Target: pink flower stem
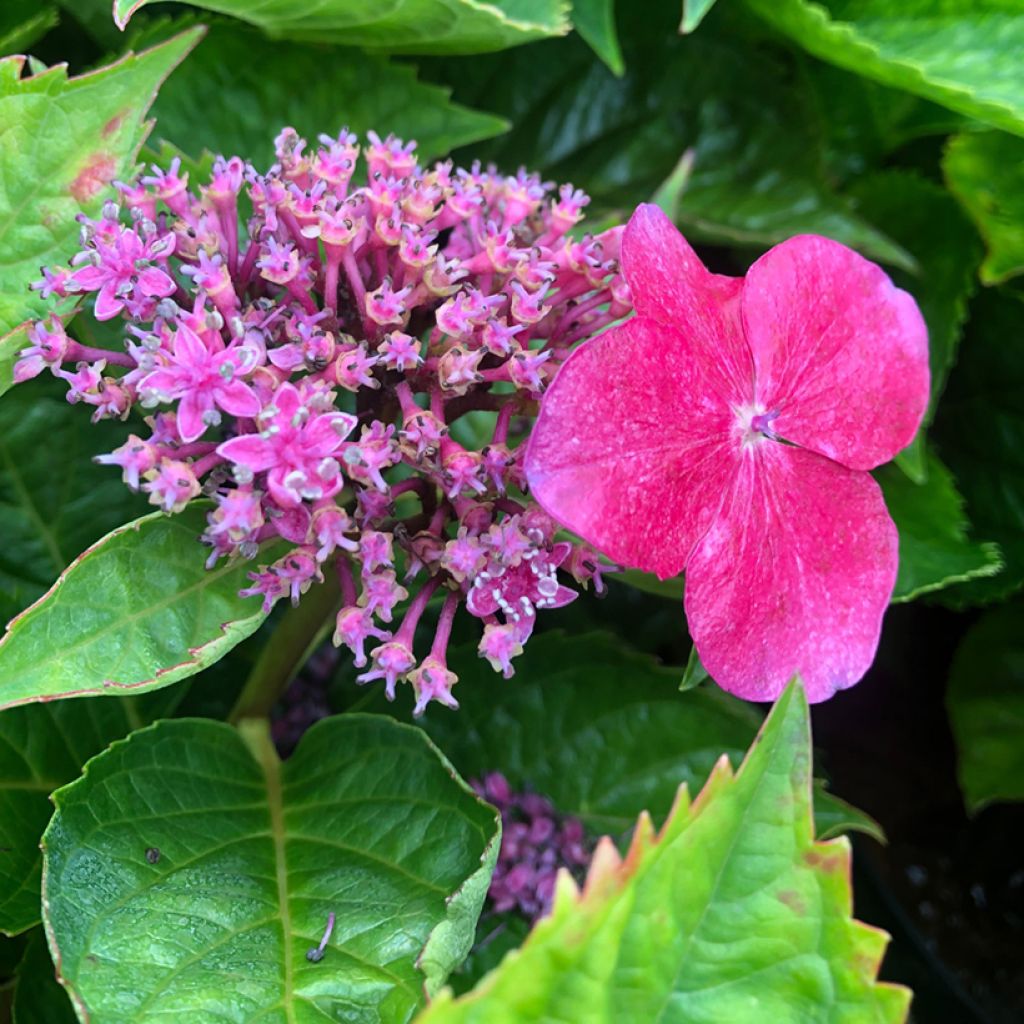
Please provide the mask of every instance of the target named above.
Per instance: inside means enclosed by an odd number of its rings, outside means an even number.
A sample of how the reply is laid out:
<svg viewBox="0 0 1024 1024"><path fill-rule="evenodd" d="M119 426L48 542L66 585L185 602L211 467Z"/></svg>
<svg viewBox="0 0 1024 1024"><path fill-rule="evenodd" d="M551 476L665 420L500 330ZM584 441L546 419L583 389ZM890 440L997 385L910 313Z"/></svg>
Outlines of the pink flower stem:
<svg viewBox="0 0 1024 1024"><path fill-rule="evenodd" d="M323 291L323 299L325 308L333 311L337 310L338 287L339 271L341 260L340 254L332 247L327 249L327 255L325 267Z"/></svg>
<svg viewBox="0 0 1024 1024"><path fill-rule="evenodd" d="M223 456L219 455L214 451L202 457L192 464L192 468L197 477L201 478L215 466L226 461Z"/></svg>
<svg viewBox="0 0 1024 1024"><path fill-rule="evenodd" d="M445 399L439 388L432 388L430 392L430 412L442 423L446 422L445 417Z"/></svg>
<svg viewBox="0 0 1024 1024"><path fill-rule="evenodd" d="M189 444L183 444L177 447L167 449L167 454L175 458L180 459L207 455L215 450L217 446L217 442L194 442Z"/></svg>
<svg viewBox="0 0 1024 1024"><path fill-rule="evenodd" d="M500 409L498 413L492 438L492 444L505 444L507 440L510 424L514 411L514 407L512 403L506 403Z"/></svg>
<svg viewBox="0 0 1024 1024"><path fill-rule="evenodd" d="M429 655L446 665L446 654L453 623L461 598L461 593L451 590L446 597L440 614L433 643Z"/></svg>
<svg viewBox="0 0 1024 1024"><path fill-rule="evenodd" d="M103 359L109 364L121 366L128 368L135 368L137 364L135 359L127 353L123 353L90 346L86 346L72 340L69 340L64 361L75 363L83 361L92 363Z"/></svg>
<svg viewBox="0 0 1024 1024"><path fill-rule="evenodd" d="M345 556L339 556L335 563L341 591L343 606L348 607L355 605L357 597L356 587L349 558Z"/></svg>
<svg viewBox="0 0 1024 1024"><path fill-rule="evenodd" d="M416 627L432 596L440 584L440 577L434 576L425 582L417 594L410 603L399 629L392 640L396 643L403 643L411 649Z"/></svg>

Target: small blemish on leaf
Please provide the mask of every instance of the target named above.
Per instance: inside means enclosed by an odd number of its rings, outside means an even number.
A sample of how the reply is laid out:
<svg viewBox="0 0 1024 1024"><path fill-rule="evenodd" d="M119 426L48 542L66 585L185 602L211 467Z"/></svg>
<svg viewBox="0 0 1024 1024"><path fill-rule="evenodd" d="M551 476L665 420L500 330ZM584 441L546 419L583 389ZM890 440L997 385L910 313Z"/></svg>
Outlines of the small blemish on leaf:
<svg viewBox="0 0 1024 1024"><path fill-rule="evenodd" d="M93 198L112 182L117 172L115 159L108 153L100 153L91 157L78 173L69 186L69 192L78 202L83 203Z"/></svg>
<svg viewBox="0 0 1024 1024"><path fill-rule="evenodd" d="M145 857L149 864L155 864L159 862L161 858L161 853L159 849L155 847L146 848Z"/></svg>
<svg viewBox="0 0 1024 1024"><path fill-rule="evenodd" d="M779 901L792 910L799 916L804 916L806 912L806 906L803 899L797 892L789 890L785 890L778 893L777 897Z"/></svg>
<svg viewBox="0 0 1024 1024"><path fill-rule="evenodd" d="M111 118L104 126L102 130L102 136L105 138L113 134L121 125L126 115L126 112L122 112Z"/></svg>

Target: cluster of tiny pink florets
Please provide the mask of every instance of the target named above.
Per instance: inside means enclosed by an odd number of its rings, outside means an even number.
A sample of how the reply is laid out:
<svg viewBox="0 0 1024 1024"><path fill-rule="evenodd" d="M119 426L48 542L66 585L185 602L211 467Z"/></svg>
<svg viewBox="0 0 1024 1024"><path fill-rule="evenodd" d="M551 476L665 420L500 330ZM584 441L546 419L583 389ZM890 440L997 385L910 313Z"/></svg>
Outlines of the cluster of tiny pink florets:
<svg viewBox="0 0 1024 1024"><path fill-rule="evenodd" d="M122 204L108 203L98 220L82 218L82 250L67 267L46 269L36 287L45 296L92 295L95 318L125 322L124 350L90 348L68 337L56 316L34 324L14 373L19 382L48 369L69 384L68 400L94 406L93 418L128 418L137 405L150 412L122 446L98 461L120 466L125 482L170 514L202 494L214 502L203 539L217 558L255 558L265 542L281 537L293 546L286 555L252 573L248 594L261 594L267 608L284 595L294 600L327 572L338 573L343 601L333 638L355 654L366 681L384 679L390 697L400 679L415 687L418 712L432 699L455 707L445 647L459 605L484 624L479 651L504 676L533 630L538 609L562 607L577 595L562 580L601 584L597 559L589 548L555 540L555 525L524 493L519 442L545 386L574 343L630 312L629 292L618 270L619 228L595 237L571 237L588 198L568 185L555 192L534 174L419 166L411 145L369 134L365 184L352 182L361 148L346 130L312 150L289 128L276 140L276 162L265 175L238 158L216 160L209 183L192 192L177 163L121 188ZM459 444L450 427L475 409L494 413L493 435L479 450ZM434 641L422 660L413 653L414 631L434 594L444 598ZM244 226L238 211L243 190L254 213ZM397 607L412 595L399 625L392 629Z"/></svg>

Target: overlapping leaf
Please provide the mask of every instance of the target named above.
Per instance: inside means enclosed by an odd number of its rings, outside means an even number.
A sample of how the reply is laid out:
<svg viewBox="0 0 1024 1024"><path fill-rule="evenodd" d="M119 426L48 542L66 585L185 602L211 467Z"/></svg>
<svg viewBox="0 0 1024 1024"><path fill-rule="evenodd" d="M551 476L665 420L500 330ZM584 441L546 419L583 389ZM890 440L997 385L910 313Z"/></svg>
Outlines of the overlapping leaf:
<svg viewBox="0 0 1024 1024"><path fill-rule="evenodd" d="M54 966L49 953L43 932L40 927L30 935L24 955L18 967L12 1004L13 1024L76 1024L77 1018L69 998L56 979Z"/></svg>
<svg viewBox="0 0 1024 1024"><path fill-rule="evenodd" d="M57 23L57 14L54 7L36 0L6 0L0 12L0 55L22 52Z"/></svg>
<svg viewBox="0 0 1024 1024"><path fill-rule="evenodd" d="M496 853L498 827L493 810L477 799L420 731L383 718L348 714L315 725L286 764L279 763L263 723L250 723L242 734L223 724L200 720L167 721L137 733L90 762L83 777L56 794L57 811L44 839L44 904L47 932L60 957L61 973L83 1016L95 1024L143 1024L179 1011L191 1019L299 1024L342 1019L354 1023L404 1021L467 952ZM306 951L318 944L331 913L337 918L322 961L308 961Z"/></svg>
<svg viewBox="0 0 1024 1024"><path fill-rule="evenodd" d="M684 786L662 831L656 837L649 818L642 817L628 855L621 861L610 842L598 850L582 893L563 875L552 915L539 923L520 951L511 955L470 993L456 1000L444 995L418 1018L418 1024L520 1024L533 1020L638 1021L697 1024L726 1021L836 1022L905 1020L910 992L875 981L887 936L851 918L850 853L846 839L815 843L811 811L811 754L807 705L801 689L794 685L783 695L736 776L724 758L692 805Z"/></svg>
<svg viewBox="0 0 1024 1024"><path fill-rule="evenodd" d="M106 532L142 513L146 503L126 488L113 469L92 463L92 455L117 447L124 439L124 424L105 421L90 427L82 411L59 398L60 384L47 378L21 385L0 402L0 532L6 540L0 551L0 620L4 624L42 594L73 558Z"/></svg>
<svg viewBox="0 0 1024 1024"><path fill-rule="evenodd" d="M940 456L951 469L966 500L968 518L973 525L972 537L998 543L1005 562L1005 569L993 578L972 580L948 591L944 598L955 604L994 600L1004 597L1024 584L1024 366L1019 346L1014 343L1024 330L1024 302L1010 294L986 291L975 299L966 338L957 365L939 409L934 430Z"/></svg>
<svg viewBox="0 0 1024 1024"><path fill-rule="evenodd" d="M27 287L38 277L40 264L60 264L75 252L80 227L74 218L81 210L95 215L106 196L111 181L128 176L147 132L144 117L160 84L197 42L202 30L196 28L146 52L125 58L95 72L69 79L63 65L23 78L23 57L0 59L0 336L44 309L43 301ZM0 391L9 383L11 346L0 339Z"/></svg>
<svg viewBox="0 0 1024 1024"><path fill-rule="evenodd" d="M615 19L615 0L574 0L572 14L574 27L613 73L620 75L624 72L624 61L616 32Z"/></svg>
<svg viewBox="0 0 1024 1024"><path fill-rule="evenodd" d="M545 37L563 34L569 30L567 0L366 0L322 0L314 5L295 0L265 0L257 5L245 0L186 0L194 6L234 16L259 27L273 37L385 49L391 52L439 53L473 53L497 50ZM114 19L123 28L138 9L160 0L113 0Z"/></svg>
<svg viewBox="0 0 1024 1024"><path fill-rule="evenodd" d="M998 132L960 134L949 141L943 161L943 169L948 185L975 222L986 242L988 253L981 269L981 278L987 284L999 283L1024 272L1024 139Z"/></svg>
<svg viewBox="0 0 1024 1024"><path fill-rule="evenodd" d="M1019 57L1024 45L1024 7L1016 0L973 0L969 4L938 0L857 0L746 0L749 8L816 56L886 84L912 92L1009 131L1024 135L1024 82L1019 73Z"/></svg>
<svg viewBox="0 0 1024 1024"><path fill-rule="evenodd" d="M957 744L960 782L965 801L973 812L994 801L1024 800L1024 618L1024 604L1017 601L987 612L969 631L959 646L951 668L947 699L951 724Z"/></svg>
<svg viewBox="0 0 1024 1024"><path fill-rule="evenodd" d="M218 20L190 58L187 74L176 76L162 88L152 110L157 120L154 137L166 139L196 157L204 148L216 153L237 154L261 164L273 159L273 137L288 124L312 141L321 133L336 134L344 125L360 135L371 129L417 141L422 158L442 156L453 148L494 136L508 128L504 119L450 102L448 89L419 81L413 67L355 50L336 52L307 45L271 41L256 30ZM142 41L170 31L168 25L158 26L143 33ZM205 116L197 120L196 109L203 107Z"/></svg>
<svg viewBox="0 0 1024 1024"><path fill-rule="evenodd" d="M626 214L631 206L650 198L678 164L681 154L692 149L693 167L677 219L690 238L764 246L801 232L823 233L859 248L877 259L912 266L908 253L854 213L847 201L834 193L821 171L821 146L807 98L797 85L786 84L792 70L771 55L744 48L710 21L691 37L678 38L672 10L624 7L623 47L628 71L621 79L593 61L586 48L574 39L534 46L477 66L462 62L451 70L459 99L494 109L514 122L515 130L485 149L486 155L507 168L524 163L558 180L571 180L595 196L597 209ZM513 80L516 89L502 87Z"/></svg>
<svg viewBox="0 0 1024 1024"><path fill-rule="evenodd" d="M251 562L222 563L211 571L205 568L206 551L197 539L204 527L205 508L194 505L177 517L152 514L112 531L76 559L42 598L12 621L0 643L0 708L58 697L156 689L201 671L254 631L265 618L258 598L239 598Z"/></svg>

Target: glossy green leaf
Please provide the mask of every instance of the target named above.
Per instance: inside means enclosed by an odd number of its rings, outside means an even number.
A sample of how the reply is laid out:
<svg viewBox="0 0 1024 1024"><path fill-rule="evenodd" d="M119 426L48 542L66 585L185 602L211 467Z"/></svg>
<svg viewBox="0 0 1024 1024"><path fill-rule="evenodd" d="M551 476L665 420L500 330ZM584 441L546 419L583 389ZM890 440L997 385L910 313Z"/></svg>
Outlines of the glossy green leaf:
<svg viewBox="0 0 1024 1024"><path fill-rule="evenodd" d="M972 0L968 3L945 0L791 0L745 0L749 8L814 55L888 85L931 99L952 109L1010 131L1024 135L1024 81L1019 72L1019 58L1024 46L1024 9L1018 0Z"/></svg>
<svg viewBox="0 0 1024 1024"><path fill-rule="evenodd" d="M57 981L55 967L48 951L44 931L40 928L31 933L23 958L18 968L12 1008L12 1024L76 1024L77 1017L67 994Z"/></svg>
<svg viewBox="0 0 1024 1024"><path fill-rule="evenodd" d="M951 725L957 743L959 778L965 801L971 811L977 811L993 801L1024 800L1024 625L1024 604L1018 601L985 613L962 640L952 663L947 699Z"/></svg>
<svg viewBox="0 0 1024 1024"><path fill-rule="evenodd" d="M653 12L636 5L622 9L631 26L622 35L627 71L621 79L596 62L578 39L550 42L509 53L479 68L460 62L450 70L460 100L487 106L514 121L515 129L485 149L485 156L508 168L524 163L557 180L571 181L594 196L593 214L612 210L624 218L638 202L649 200L678 166L681 155L692 150L693 165L676 221L692 239L764 247L801 232L824 233L884 261L912 267L908 253L856 214L825 179L821 166L821 141L806 93L790 81L792 68L769 53L745 49L710 21L691 37L678 37L670 7ZM516 89L501 88L512 80Z"/></svg>
<svg viewBox="0 0 1024 1024"><path fill-rule="evenodd" d="M344 126L362 135L371 128L383 136L392 131L404 139L417 139L422 158L441 156L453 148L497 135L508 128L506 120L450 102L448 89L418 81L414 67L354 50L345 50L343 59L330 56L330 51L306 45L270 41L259 32L237 24L215 23L189 60L187 73L173 77L161 90L152 109L157 121L153 137L168 140L195 157L205 148L214 153L237 154L265 165L273 159L273 140L282 127L289 124L314 143L319 133L336 133ZM170 30L165 24L143 34L142 39ZM206 104L204 116L197 120L194 111ZM317 75L310 76L310 67L319 67ZM216 104L207 104L210 96L217 96Z"/></svg>
<svg viewBox="0 0 1024 1024"><path fill-rule="evenodd" d="M48 377L21 385L0 402L0 533L6 541L0 551L0 619L4 624L39 597L75 556L103 534L142 513L145 501L125 487L115 470L92 463L93 455L111 450L124 441L124 424L106 421L90 426L84 419L81 407L70 406L61 396L64 386Z"/></svg>
<svg viewBox="0 0 1024 1024"><path fill-rule="evenodd" d="M569 31L567 0L322 0L314 5L296 0L265 0L257 5L244 0L187 0L190 5L243 19L266 32L271 37L383 49L393 52L446 54L494 51L549 36L561 35ZM114 19L122 29L137 10L161 0L113 0Z"/></svg>
<svg viewBox="0 0 1024 1024"><path fill-rule="evenodd" d="M948 185L975 223L985 240L988 252L981 269L981 279L987 284L999 283L1024 272L1024 139L998 132L964 133L950 140L943 159L943 169Z"/></svg>
<svg viewBox="0 0 1024 1024"><path fill-rule="evenodd" d="M172 518L156 512L112 531L76 559L43 597L12 621L0 643L0 708L59 697L156 689L185 678L211 664L256 629L265 617L258 597L239 598L253 562L221 563L211 571L205 568L206 549L197 541L205 522L205 508L199 504Z"/></svg>
<svg viewBox="0 0 1024 1024"><path fill-rule="evenodd" d="M621 49L616 32L615 19L615 0L574 0L572 12L573 23L576 30L614 74L621 75L625 68Z"/></svg>
<svg viewBox="0 0 1024 1024"><path fill-rule="evenodd" d="M1003 564L997 544L971 539L963 500L949 471L933 454L927 453L925 482L917 484L891 463L875 474L882 487L887 506L899 530L899 570L892 601L900 602L968 580L993 576L1000 572Z"/></svg>
<svg viewBox="0 0 1024 1024"><path fill-rule="evenodd" d="M1005 596L1024 585L1024 361L1017 340L1024 332L1024 302L1011 295L986 290L972 303L971 317L956 369L950 380L933 429L940 455L951 470L966 501L967 515L973 526L971 537L999 544L1006 568L993 578L973 580L949 590L942 597L957 605L995 600Z"/></svg>
<svg viewBox="0 0 1024 1024"><path fill-rule="evenodd" d="M700 658L696 646L692 646L687 661L678 689L682 692L695 688L710 679L709 675Z"/></svg>
<svg viewBox="0 0 1024 1024"><path fill-rule="evenodd" d="M661 833L655 836L649 818L641 818L628 856L622 861L609 843L597 852L583 893L563 874L551 916L541 921L521 948L468 994L454 1001L444 994L418 1020L418 1024L516 1024L536 1020L604 1022L641 1021L686 1024L756 1020L800 1024L811 1022L898 1022L906 1019L910 992L875 980L888 936L852 919L849 845L845 839L814 842L811 809L811 757L809 719L803 691L796 684L781 697L736 776L722 759L697 800L692 803L684 786Z"/></svg>
<svg viewBox="0 0 1024 1024"><path fill-rule="evenodd" d="M55 7L37 0L6 0L0 10L0 55L22 52L57 23L57 13Z"/></svg>
<svg viewBox="0 0 1024 1024"><path fill-rule="evenodd" d="M242 733L205 719L164 722L136 733L90 762L83 777L55 794L56 814L44 838L44 903L47 934L60 955L64 983L91 1024L137 1024L166 1020L170 1011L194 1022L223 1021L304 1024L316 1021L405 1022L467 950L497 849L499 829L493 809L480 802L419 730L379 717L346 714L314 725L287 763L279 762L263 722L247 722ZM305 952L319 943L330 913L337 919L322 960L310 963Z"/></svg>
<svg viewBox="0 0 1024 1024"><path fill-rule="evenodd" d="M53 812L49 794L77 777L86 762L115 740L160 716L170 714L183 695L180 688L142 697L103 698L86 702L50 702L0 711L0 934L18 934L40 921L40 891L41 857L38 842Z"/></svg>
<svg viewBox="0 0 1024 1024"><path fill-rule="evenodd" d="M683 12L680 31L684 33L689 33L694 31L708 13L717 0L683 0Z"/></svg>
<svg viewBox="0 0 1024 1024"><path fill-rule="evenodd" d="M0 59L0 129L4 143L0 148L0 336L27 318L41 314L48 306L28 287L39 275L39 265L63 263L76 251L80 225L74 219L79 212L97 213L113 180L129 176L148 129L143 119L161 83L197 42L202 29L194 29L137 56L130 55L105 68L69 80L63 64L23 79L23 57ZM0 391L9 385L9 351L0 342Z"/></svg>

